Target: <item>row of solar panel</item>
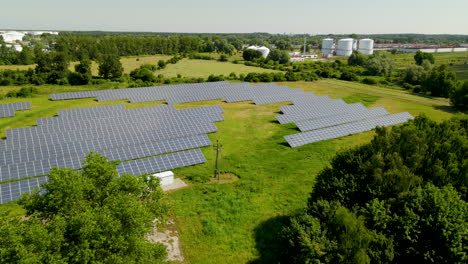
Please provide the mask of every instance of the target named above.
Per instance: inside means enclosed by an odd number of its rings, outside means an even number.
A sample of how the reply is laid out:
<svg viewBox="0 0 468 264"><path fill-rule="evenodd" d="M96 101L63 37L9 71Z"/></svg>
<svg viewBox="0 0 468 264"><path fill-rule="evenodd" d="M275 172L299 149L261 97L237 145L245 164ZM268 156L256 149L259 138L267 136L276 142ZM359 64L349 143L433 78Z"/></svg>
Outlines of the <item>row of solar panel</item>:
<svg viewBox="0 0 468 264"><path fill-rule="evenodd" d="M14 103L0 104L0 117L11 117L15 116L15 111L20 110L27 110L31 109L31 106L29 102L23 102L19 103Z"/></svg>
<svg viewBox="0 0 468 264"><path fill-rule="evenodd" d="M207 135L192 136L177 138L164 141L154 142L146 141L139 144L128 145L107 149L96 148L92 150L97 152L107 157L109 161L120 160L129 160L189 149L212 145ZM14 180L18 180L29 177L44 175L48 174L52 167L77 169L81 168L85 156L90 152L83 150L67 155L53 156L41 159L13 164L5 164L0 167L0 182Z"/></svg>
<svg viewBox="0 0 468 264"><path fill-rule="evenodd" d="M199 116L207 116L207 118L214 118L213 121L217 120L222 121L218 118L222 116L218 110L222 109L218 106L214 107L204 107L189 111L183 111L188 109L174 111L169 114L145 114L125 116L120 116L103 119L72 121L71 120L64 122L33 127L20 128L7 130L7 140L3 141L0 141L0 150L2 146L8 146L9 142L31 138L38 135L45 134L57 134L66 133L71 131L75 132L87 130L93 130L94 134L99 130L109 130L122 129L125 127L140 124L145 124L159 120L165 124L171 123L173 118L174 121L186 119L192 119L203 118ZM172 117L172 119L167 119L168 117Z"/></svg>
<svg viewBox="0 0 468 264"><path fill-rule="evenodd" d="M27 147L20 149L16 149L0 152L0 165L9 164L13 164L28 161L43 159L51 157L70 155L76 153L88 152L92 150L103 149L111 149L117 147L142 143L152 141L160 141L180 137L215 132L217 131L216 127L210 122L197 122L195 121L178 126L169 128L151 129L141 130L134 126L127 128L131 132L121 133L118 131L111 135L98 138L93 138L75 141L58 143L55 141L51 142L56 144L49 144L45 143L40 145L26 145Z"/></svg>
<svg viewBox="0 0 468 264"><path fill-rule="evenodd" d="M124 162L117 167L120 174L128 173L132 173L136 175L147 173L147 171L158 172L175 168L194 165L204 163L207 161L199 149L191 150L153 157L134 161ZM0 185L0 204L6 203L20 199L23 193L30 192L36 188L40 189L40 185L48 182L48 177L41 177L20 181L12 182Z"/></svg>
<svg viewBox="0 0 468 264"><path fill-rule="evenodd" d="M413 118L408 112L404 112L396 114L383 116L370 119L366 119L361 121L333 126L323 128L314 130L291 135L288 135L284 137L288 143L292 147L296 147L315 142L330 139L336 138L359 133L371 130L379 126L388 126L400 124L404 123Z"/></svg>

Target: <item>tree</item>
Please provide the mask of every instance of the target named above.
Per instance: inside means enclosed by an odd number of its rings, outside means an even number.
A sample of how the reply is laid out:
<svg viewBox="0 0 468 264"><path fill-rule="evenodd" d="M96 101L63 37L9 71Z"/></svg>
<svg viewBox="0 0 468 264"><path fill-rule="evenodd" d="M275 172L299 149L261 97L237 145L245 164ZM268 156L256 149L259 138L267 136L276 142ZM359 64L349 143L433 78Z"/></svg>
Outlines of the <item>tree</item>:
<svg viewBox="0 0 468 264"><path fill-rule="evenodd" d="M365 66L365 67L370 75L374 75L378 76L387 75L391 74L391 73L393 69L393 61L388 57L384 54L379 52L376 52L369 58Z"/></svg>
<svg viewBox="0 0 468 264"><path fill-rule="evenodd" d="M462 84L458 85L460 86L454 90L450 97L450 100L453 105L462 109L467 109L468 107L468 81L465 80Z"/></svg>
<svg viewBox="0 0 468 264"><path fill-rule="evenodd" d="M17 64L28 65L30 65L34 63L34 56L32 51L29 47L25 46L24 45L22 51L18 54L17 59Z"/></svg>
<svg viewBox="0 0 468 264"><path fill-rule="evenodd" d="M72 85L85 85L89 83L91 81L92 77L92 72L91 68L92 62L88 59L82 59L79 64L75 65L75 72L69 74L68 79L69 83Z"/></svg>
<svg viewBox="0 0 468 264"><path fill-rule="evenodd" d="M424 92L429 92L433 96L438 96L448 98L450 94L451 94L455 91L459 84L459 82L456 76L456 73L445 65L441 65L437 67L434 67L429 75L423 83L421 87Z"/></svg>
<svg viewBox="0 0 468 264"><path fill-rule="evenodd" d="M154 218L163 219L167 211L162 201L163 194L156 178L126 174L119 177L115 167L104 157L97 154L91 154L86 157L84 168L80 171L65 169L53 169L49 176L49 183L43 185L44 194L40 195L38 191L24 197L20 203L27 210L27 216L23 219L3 220L0 226L0 259L6 263L161 263L165 257L164 245L151 243L145 239L145 234L151 231Z"/></svg>
<svg viewBox="0 0 468 264"><path fill-rule="evenodd" d="M260 58L262 57L262 53L259 51L251 49L247 49L243 51L243 59L247 61L253 61L255 59Z"/></svg>
<svg viewBox="0 0 468 264"><path fill-rule="evenodd" d="M366 62L367 57L358 51L353 51L353 52L349 58L348 59L348 64L352 66L363 66L367 63Z"/></svg>
<svg viewBox="0 0 468 264"><path fill-rule="evenodd" d="M290 58L290 57L287 51L276 49L272 49L269 54L268 57L270 59L274 61L278 61L281 64L285 64L289 62Z"/></svg>
<svg viewBox="0 0 468 264"><path fill-rule="evenodd" d="M106 55L102 55L100 59L99 60L99 75L107 79L116 79L121 77L123 72L123 68L118 55L112 54L108 54Z"/></svg>
<svg viewBox="0 0 468 264"><path fill-rule="evenodd" d="M434 54L429 53L425 53L421 51L417 51L414 57L414 59L417 65L422 65L423 61L426 60L433 64L435 63L435 59L433 55Z"/></svg>

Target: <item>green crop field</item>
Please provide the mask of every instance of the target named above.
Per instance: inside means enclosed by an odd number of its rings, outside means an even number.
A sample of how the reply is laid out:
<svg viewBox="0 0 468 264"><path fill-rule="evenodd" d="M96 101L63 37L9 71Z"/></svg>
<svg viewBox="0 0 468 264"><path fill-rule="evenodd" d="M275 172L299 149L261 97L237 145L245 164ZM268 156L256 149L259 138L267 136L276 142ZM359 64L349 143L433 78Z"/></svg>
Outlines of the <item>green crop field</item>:
<svg viewBox="0 0 468 264"><path fill-rule="evenodd" d="M174 77L179 74L185 77L202 77L206 78L211 74L218 75L222 74L226 76L233 72L237 74L246 74L252 72L276 72L273 70L265 69L256 67L246 66L242 64L235 64L228 62L222 62L211 60L198 60L184 59L175 64L171 64L167 65L165 69L156 72L156 74L162 74L167 77Z"/></svg>
<svg viewBox="0 0 468 264"><path fill-rule="evenodd" d="M220 164L221 171L227 175L237 176L238 180L222 184L214 183L199 183L197 180L213 175L215 152L211 146L202 149L208 161L204 164L174 170L176 176L192 181L189 187L168 193L167 199L172 209L171 213L176 223L186 263L246 263L257 260L261 263L272 263L269 257L274 250L276 234L285 216L305 207L308 196L313 186L316 174L323 168L338 151L369 142L375 132L369 132L315 143L296 148L290 148L282 136L299 132L294 125L279 125L274 116L279 114L279 107L288 102L265 105L255 105L250 102L226 103L221 100L191 103L175 105L178 109L219 104L225 111L225 121L215 123L220 131L209 135L213 143L218 139L222 145ZM414 115L423 113L437 120L449 119L452 115L447 99L416 96L401 90L389 89L336 80L322 80L314 82L292 82L278 83L293 88L301 88L319 95L328 95L333 98L343 98L347 103L361 102L370 108L383 106L392 113L407 111ZM81 87L59 86L39 86L41 94L33 98L0 100L1 103L30 101L33 105L31 110L17 111L15 117L0 119L1 136L5 136L5 129L10 128L35 125L35 118L53 116L60 109L116 104L122 103L129 107L140 107L160 104L164 102L154 102L131 104L124 100L101 102L90 99L55 101L48 100L48 93L99 89L103 86L85 86ZM20 215L25 213L14 203L0 206L0 210L12 210L9 216ZM222 65L227 64L209 61L207 65ZM1 93L5 93L14 87L2 88ZM192 68L192 74L197 74L197 70ZM184 63L196 63L199 61L188 61ZM183 75L191 76L188 72Z"/></svg>

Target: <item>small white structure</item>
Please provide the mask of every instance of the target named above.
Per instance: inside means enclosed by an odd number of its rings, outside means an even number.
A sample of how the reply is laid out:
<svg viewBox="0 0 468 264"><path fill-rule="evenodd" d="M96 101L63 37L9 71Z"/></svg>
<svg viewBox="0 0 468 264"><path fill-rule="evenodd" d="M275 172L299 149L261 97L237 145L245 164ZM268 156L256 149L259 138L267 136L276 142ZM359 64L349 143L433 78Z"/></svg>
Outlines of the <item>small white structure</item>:
<svg viewBox="0 0 468 264"><path fill-rule="evenodd" d="M372 55L373 53L374 45L374 41L371 39L361 39L359 42L359 52L366 55Z"/></svg>
<svg viewBox="0 0 468 264"><path fill-rule="evenodd" d="M338 42L337 53L336 51L337 56L349 56L352 54L353 48L354 39L350 38L346 38L348 39L340 39Z"/></svg>
<svg viewBox="0 0 468 264"><path fill-rule="evenodd" d="M335 47L334 40L330 38L326 38L328 39L323 39L322 44L322 54L333 54Z"/></svg>
<svg viewBox="0 0 468 264"><path fill-rule="evenodd" d="M250 49L258 51L262 53L262 57L264 58L268 58L267 57L270 52L270 49L264 46L250 46L246 49Z"/></svg>
<svg viewBox="0 0 468 264"><path fill-rule="evenodd" d="M174 183L174 173L171 171L167 171L163 172L151 175L154 177L156 177L160 179L160 185L162 186L166 186Z"/></svg>

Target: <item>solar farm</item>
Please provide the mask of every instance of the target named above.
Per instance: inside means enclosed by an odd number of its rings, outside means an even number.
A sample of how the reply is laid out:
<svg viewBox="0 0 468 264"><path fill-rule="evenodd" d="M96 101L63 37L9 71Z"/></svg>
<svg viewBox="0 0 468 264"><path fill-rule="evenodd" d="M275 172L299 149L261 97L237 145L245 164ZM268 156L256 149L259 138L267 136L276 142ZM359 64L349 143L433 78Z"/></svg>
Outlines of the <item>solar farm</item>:
<svg viewBox="0 0 468 264"><path fill-rule="evenodd" d="M120 162L117 168L120 174L127 173L138 175L157 172L205 163L206 159L200 148L213 144L207 134L218 132L215 123L224 121L223 108L219 105L190 108L178 110L173 105L211 100L223 100L227 103L250 101L257 105L285 102L293 103L279 108L283 114L275 116L279 124L295 123L301 133L283 136L290 147L297 147L319 141L346 136L371 130L378 126L389 126L403 123L413 118L408 112L391 114L383 108L368 109L360 103L348 104L340 99L332 99L327 96L318 96L310 92L269 83L257 85L245 83L215 82L211 83L187 84L136 88L51 94L51 101L87 98L95 98L99 101L128 100L132 103L164 100L168 104L148 107L127 108L123 105L115 105L58 110L58 116L37 119L37 126L10 129L6 131L7 139L0 141L0 182L7 182L0 185L0 203L5 203L19 199L22 193L30 191L48 180L46 176L53 167L77 169L81 168L86 154L92 150L106 156L108 160Z"/></svg>

